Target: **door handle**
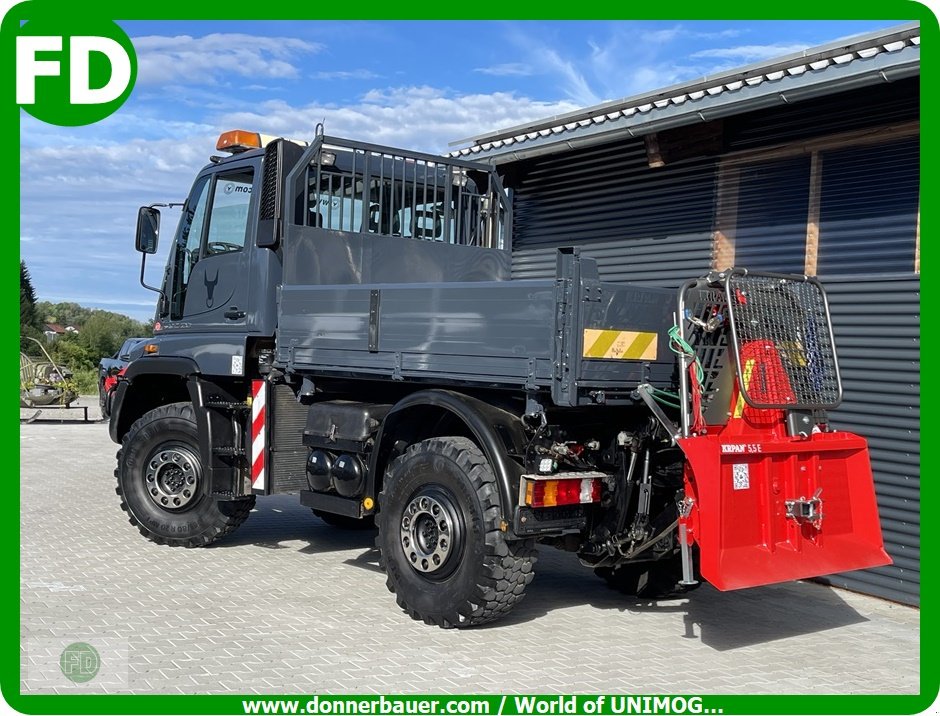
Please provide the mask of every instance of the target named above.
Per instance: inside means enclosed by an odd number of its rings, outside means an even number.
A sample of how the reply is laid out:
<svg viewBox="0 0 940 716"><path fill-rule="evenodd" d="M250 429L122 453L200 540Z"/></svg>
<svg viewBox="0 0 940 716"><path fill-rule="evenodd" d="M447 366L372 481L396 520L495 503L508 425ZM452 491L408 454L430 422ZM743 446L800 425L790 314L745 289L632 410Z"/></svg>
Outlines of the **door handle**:
<svg viewBox="0 0 940 716"><path fill-rule="evenodd" d="M231 320L237 320L245 317L246 313L243 311L239 310L237 306L232 306L224 313L224 317Z"/></svg>

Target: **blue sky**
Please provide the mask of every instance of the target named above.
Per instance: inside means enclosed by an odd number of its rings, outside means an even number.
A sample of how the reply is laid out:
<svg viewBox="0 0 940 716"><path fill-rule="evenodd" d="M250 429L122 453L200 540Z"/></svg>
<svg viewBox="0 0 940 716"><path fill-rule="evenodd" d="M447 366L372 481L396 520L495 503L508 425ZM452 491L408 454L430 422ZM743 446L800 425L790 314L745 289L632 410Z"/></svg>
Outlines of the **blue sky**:
<svg viewBox="0 0 940 716"><path fill-rule="evenodd" d="M206 163L221 130L240 128L308 140L321 120L330 134L433 152L447 152L448 142L784 55L835 39L894 25L901 21L686 21L550 22L534 21L450 22L121 22L137 49L140 73L131 98L113 117L85 128L58 128L21 114L21 248L40 300L71 301L151 319L155 295L138 286L139 258L132 246L138 205L183 199L196 172ZM162 249L147 271L151 281L158 282L177 214L165 211Z"/></svg>

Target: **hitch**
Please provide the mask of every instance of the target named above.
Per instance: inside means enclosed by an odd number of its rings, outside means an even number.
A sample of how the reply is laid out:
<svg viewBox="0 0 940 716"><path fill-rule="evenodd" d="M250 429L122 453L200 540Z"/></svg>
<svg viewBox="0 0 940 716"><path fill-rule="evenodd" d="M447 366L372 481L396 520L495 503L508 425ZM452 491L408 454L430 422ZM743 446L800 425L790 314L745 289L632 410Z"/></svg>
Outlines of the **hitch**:
<svg viewBox="0 0 940 716"><path fill-rule="evenodd" d="M822 502L820 498L822 487L820 487L815 492L812 498L808 500L801 496L799 499L785 501L786 517L794 520L799 524L812 524L817 530L821 530L821 524L823 516L822 511Z"/></svg>

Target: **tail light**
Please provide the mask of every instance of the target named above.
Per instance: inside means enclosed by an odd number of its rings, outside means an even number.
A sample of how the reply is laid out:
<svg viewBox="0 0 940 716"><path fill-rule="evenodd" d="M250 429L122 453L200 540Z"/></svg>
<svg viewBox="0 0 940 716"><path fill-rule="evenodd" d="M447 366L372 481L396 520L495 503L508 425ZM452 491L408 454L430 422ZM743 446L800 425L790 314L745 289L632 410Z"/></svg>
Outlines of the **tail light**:
<svg viewBox="0 0 940 716"><path fill-rule="evenodd" d="M602 481L599 476L583 477L583 473L575 473L569 477L557 474L548 479L541 476L523 476L523 483L522 504L535 508L594 503L600 502L602 494Z"/></svg>

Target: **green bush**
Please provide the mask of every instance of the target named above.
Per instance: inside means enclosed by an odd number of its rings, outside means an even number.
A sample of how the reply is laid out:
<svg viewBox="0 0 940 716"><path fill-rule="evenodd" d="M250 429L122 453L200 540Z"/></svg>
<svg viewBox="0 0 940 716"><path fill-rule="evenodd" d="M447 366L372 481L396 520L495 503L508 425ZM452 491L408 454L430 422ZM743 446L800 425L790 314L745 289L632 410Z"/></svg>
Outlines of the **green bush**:
<svg viewBox="0 0 940 716"><path fill-rule="evenodd" d="M81 395L97 395L98 391L97 381L98 375L97 369L82 368L74 371L72 381L75 385L78 393Z"/></svg>
<svg viewBox="0 0 940 716"><path fill-rule="evenodd" d="M55 340L48 349L56 361L76 373L81 370L94 369L102 356L97 354L82 344L78 336L68 334Z"/></svg>

